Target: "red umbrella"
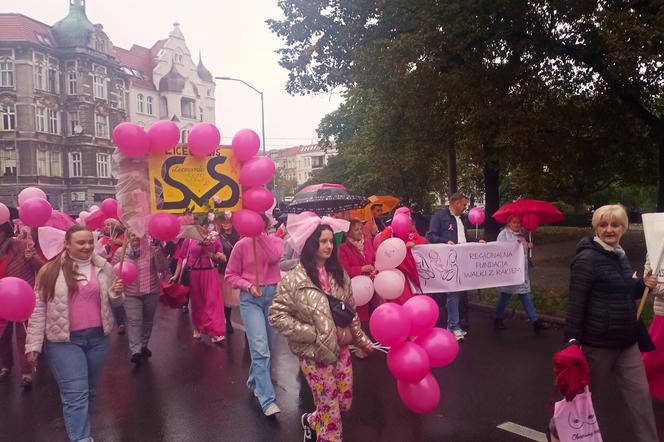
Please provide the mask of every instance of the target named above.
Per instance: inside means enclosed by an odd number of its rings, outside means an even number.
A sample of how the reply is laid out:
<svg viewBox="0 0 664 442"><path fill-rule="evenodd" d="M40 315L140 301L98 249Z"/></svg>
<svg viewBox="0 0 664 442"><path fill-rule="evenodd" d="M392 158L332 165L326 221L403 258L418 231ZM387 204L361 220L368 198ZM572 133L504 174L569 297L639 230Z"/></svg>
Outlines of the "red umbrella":
<svg viewBox="0 0 664 442"><path fill-rule="evenodd" d="M553 356L553 362L555 378L555 385L568 401L571 401L578 393L582 393L589 383L590 375L590 369L586 359L581 349L578 345L570 345Z"/></svg>
<svg viewBox="0 0 664 442"><path fill-rule="evenodd" d="M517 201L503 205L498 211L493 214L493 218L502 223L506 223L510 216L514 215L518 215L527 230L535 230L538 225L551 224L563 220L564 216L556 206L548 202L539 200L517 200ZM529 229L526 219L535 221L535 228Z"/></svg>

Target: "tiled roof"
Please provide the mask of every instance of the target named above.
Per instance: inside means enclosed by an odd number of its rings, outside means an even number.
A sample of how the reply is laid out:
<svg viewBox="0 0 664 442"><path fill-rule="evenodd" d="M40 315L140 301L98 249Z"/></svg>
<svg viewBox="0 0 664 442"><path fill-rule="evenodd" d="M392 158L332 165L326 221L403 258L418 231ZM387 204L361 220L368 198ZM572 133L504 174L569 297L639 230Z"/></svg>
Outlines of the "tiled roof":
<svg viewBox="0 0 664 442"><path fill-rule="evenodd" d="M136 86L151 90L156 90L155 86L152 80L152 75L154 66L152 50L135 44L128 50L114 46L115 51L115 55L121 65L131 70L125 73L132 75L131 81Z"/></svg>
<svg viewBox="0 0 664 442"><path fill-rule="evenodd" d="M51 31L51 27L43 23L21 14L11 13L0 13L0 41L21 41L34 43L46 47L58 47Z"/></svg>
<svg viewBox="0 0 664 442"><path fill-rule="evenodd" d="M323 148L317 144L313 144L309 145L303 145L287 148L269 151L268 155L272 157L277 157L279 158L292 156L303 153L316 152L323 151Z"/></svg>

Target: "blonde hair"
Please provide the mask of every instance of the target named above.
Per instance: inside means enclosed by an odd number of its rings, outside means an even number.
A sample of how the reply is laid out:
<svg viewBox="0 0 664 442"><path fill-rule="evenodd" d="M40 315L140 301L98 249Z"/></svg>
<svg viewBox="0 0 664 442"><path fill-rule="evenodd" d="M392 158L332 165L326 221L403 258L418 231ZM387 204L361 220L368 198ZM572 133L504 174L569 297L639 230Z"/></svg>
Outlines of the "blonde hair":
<svg viewBox="0 0 664 442"><path fill-rule="evenodd" d="M592 227L596 230L601 222L608 222L617 221L626 231L628 228L628 216L625 207L619 204L613 205L605 205L595 210L592 219Z"/></svg>

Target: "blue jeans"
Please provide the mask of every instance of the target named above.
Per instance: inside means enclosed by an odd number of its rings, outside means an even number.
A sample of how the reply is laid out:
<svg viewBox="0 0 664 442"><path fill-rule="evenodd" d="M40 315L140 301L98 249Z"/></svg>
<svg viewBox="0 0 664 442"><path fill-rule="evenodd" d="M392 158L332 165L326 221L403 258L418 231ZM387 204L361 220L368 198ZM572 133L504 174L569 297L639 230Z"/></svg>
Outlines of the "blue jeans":
<svg viewBox="0 0 664 442"><path fill-rule="evenodd" d="M450 292L446 294L446 305L448 318L447 325L447 329L452 331L456 330L460 330L459 321L459 305L461 296L465 296L465 292Z"/></svg>
<svg viewBox="0 0 664 442"><path fill-rule="evenodd" d="M270 373L270 354L273 331L268 322L268 311L276 293L276 285L261 286L262 296L256 297L245 291L240 291L240 312L245 328L251 356L251 364L247 384L248 388L255 391L263 411L271 404L276 402L276 396Z"/></svg>
<svg viewBox="0 0 664 442"><path fill-rule="evenodd" d="M532 299L531 293L526 293L518 294L526 312L530 320L534 322L538 319L534 305ZM513 294L507 293L500 293L500 297L496 306L495 319L502 319L505 310L512 295Z"/></svg>
<svg viewBox="0 0 664 442"><path fill-rule="evenodd" d="M55 342L45 341L45 350L52 373L58 385L63 406L64 419L69 439L74 442L90 440L90 408L95 396L95 388L100 378L109 346L110 338L104 335L102 327L96 327L70 333L70 342Z"/></svg>

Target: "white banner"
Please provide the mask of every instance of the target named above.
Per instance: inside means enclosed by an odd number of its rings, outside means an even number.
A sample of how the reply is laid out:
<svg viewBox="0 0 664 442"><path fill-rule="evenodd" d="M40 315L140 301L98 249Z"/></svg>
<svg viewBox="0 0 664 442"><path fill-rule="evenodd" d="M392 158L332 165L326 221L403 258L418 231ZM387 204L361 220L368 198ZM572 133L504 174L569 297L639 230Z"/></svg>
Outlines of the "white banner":
<svg viewBox="0 0 664 442"><path fill-rule="evenodd" d="M507 242L473 243L468 243L456 245L438 244L419 245L412 248L423 292L428 293L443 293L522 284L525 280L525 259L523 247L518 241L505 241Z"/></svg>
<svg viewBox="0 0 664 442"><path fill-rule="evenodd" d="M651 213L642 215L643 226L648 256L654 273L658 268L657 276L659 282L664 282L664 262L663 258L664 236L664 213Z"/></svg>

